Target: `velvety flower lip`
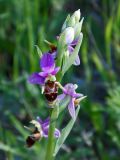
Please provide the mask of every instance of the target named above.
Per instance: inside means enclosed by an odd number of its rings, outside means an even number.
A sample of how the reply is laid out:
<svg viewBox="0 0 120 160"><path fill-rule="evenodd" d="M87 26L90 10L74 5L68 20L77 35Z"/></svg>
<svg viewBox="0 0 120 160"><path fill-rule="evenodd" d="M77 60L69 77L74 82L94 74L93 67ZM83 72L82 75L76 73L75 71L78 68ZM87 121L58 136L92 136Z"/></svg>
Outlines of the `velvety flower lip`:
<svg viewBox="0 0 120 160"><path fill-rule="evenodd" d="M37 84L44 85L46 79L49 75L51 76L55 76L59 70L60 69L59 67L55 67L55 64L54 57L48 52L44 54L43 55L40 60L40 65L42 72L34 73L28 78L28 82L33 84Z"/></svg>
<svg viewBox="0 0 120 160"><path fill-rule="evenodd" d="M76 93L76 91L75 91L77 87L77 86L70 83L66 85L65 85L63 90L63 94L59 95L58 98L60 101L64 99L66 96L70 96L70 101L68 105L68 109L70 114L73 119L75 118L75 107L74 103L75 99L83 96L83 94Z"/></svg>
<svg viewBox="0 0 120 160"><path fill-rule="evenodd" d="M48 136L49 127L50 123L50 118L49 117L43 121L43 119L42 121L40 117L37 117L37 121L38 121L42 129L43 135L43 137L47 138ZM60 131L56 128L55 129L54 136L57 138L59 138L61 134L60 135Z"/></svg>

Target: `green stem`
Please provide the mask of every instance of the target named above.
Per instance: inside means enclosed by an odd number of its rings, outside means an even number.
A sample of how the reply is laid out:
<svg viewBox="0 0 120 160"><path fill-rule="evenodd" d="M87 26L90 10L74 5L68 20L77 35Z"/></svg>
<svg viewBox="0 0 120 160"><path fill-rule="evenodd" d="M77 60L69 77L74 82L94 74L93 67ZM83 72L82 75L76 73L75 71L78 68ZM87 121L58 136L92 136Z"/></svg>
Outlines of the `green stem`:
<svg viewBox="0 0 120 160"><path fill-rule="evenodd" d="M56 121L53 121L53 115L55 115L51 113L50 122L49 132L48 137L48 141L46 155L45 160L54 160L53 154L54 150L54 146L55 142L54 139L55 141L54 134L55 129Z"/></svg>

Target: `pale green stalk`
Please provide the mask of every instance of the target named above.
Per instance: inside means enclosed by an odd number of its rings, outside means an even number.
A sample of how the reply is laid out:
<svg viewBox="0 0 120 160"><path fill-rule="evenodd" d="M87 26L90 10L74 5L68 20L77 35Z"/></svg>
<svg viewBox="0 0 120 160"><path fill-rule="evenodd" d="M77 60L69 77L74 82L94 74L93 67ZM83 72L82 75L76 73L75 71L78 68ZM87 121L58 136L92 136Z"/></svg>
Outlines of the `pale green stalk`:
<svg viewBox="0 0 120 160"><path fill-rule="evenodd" d="M54 134L56 123L57 118L59 113L59 107L55 104L54 103L54 108L51 108L52 112L51 110L50 123L50 124L48 136L48 140L47 149L46 153L45 160L54 160L55 157L53 157L54 150L55 144L55 139Z"/></svg>
<svg viewBox="0 0 120 160"><path fill-rule="evenodd" d="M53 160L54 159L53 155L54 149L54 145L55 141L54 143L55 139L54 136L55 126L56 122L54 122L56 121L52 122L52 118L51 116L50 123L49 132L48 137L48 141L46 155L45 160Z"/></svg>

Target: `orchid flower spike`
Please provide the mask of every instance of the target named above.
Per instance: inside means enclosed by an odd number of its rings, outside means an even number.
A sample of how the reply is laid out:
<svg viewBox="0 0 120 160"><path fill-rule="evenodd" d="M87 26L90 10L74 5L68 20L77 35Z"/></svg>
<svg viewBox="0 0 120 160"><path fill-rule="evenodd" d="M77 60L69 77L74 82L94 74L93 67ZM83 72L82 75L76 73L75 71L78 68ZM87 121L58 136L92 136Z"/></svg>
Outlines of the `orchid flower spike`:
<svg viewBox="0 0 120 160"><path fill-rule="evenodd" d="M81 12L80 14L80 9L79 9L73 13L71 17L70 16L66 18L65 22L64 23L62 28L62 32L65 32L66 30L67 35L66 33L67 38L66 36L67 42L67 46L69 53L69 57L72 53L73 54L74 49L79 42L79 39L83 40L82 39L82 35L81 30L83 21L83 17L80 21ZM75 66L80 65L80 60L78 55L74 63Z"/></svg>

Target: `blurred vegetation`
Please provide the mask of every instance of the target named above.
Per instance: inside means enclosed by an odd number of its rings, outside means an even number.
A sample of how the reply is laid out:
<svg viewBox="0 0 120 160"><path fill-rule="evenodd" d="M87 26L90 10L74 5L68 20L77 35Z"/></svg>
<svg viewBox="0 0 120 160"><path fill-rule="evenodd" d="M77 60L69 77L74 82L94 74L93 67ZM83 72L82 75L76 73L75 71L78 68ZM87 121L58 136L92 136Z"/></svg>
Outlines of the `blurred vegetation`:
<svg viewBox="0 0 120 160"><path fill-rule="evenodd" d="M84 35L82 46L80 51L81 65L77 68L73 66L65 77L63 83L70 82L77 83L79 86L79 91L87 95L87 99L82 102L78 119L70 135L57 157L57 159L62 160L120 160L120 75L120 4L120 0L68 0L64 1L50 0L0 0L0 160L8 159L9 160L42 160L45 153L46 141L43 139L41 143L37 143L32 149L27 149L25 146L25 139L28 133L22 126L27 125L30 120L38 115L45 118L48 114L46 111L46 107L43 96L41 96L39 86L28 84L26 79L31 72L39 70L39 61L35 46L38 45L44 52L48 49L46 44L44 42L44 38L55 43L55 37L59 34L63 22L67 14L71 13L80 8L82 15L85 18L82 30ZM64 119L64 123L62 127L59 121L58 125L61 129L69 118L62 114L60 119Z"/></svg>

